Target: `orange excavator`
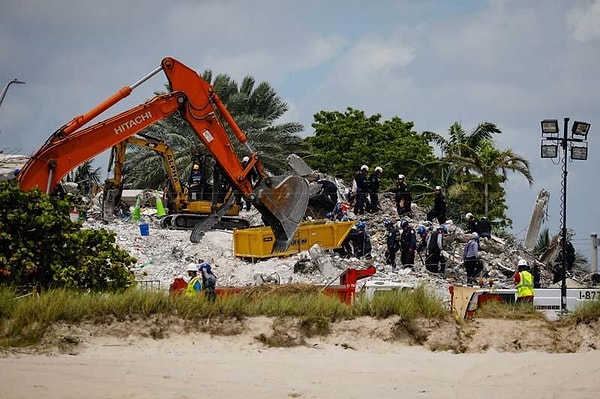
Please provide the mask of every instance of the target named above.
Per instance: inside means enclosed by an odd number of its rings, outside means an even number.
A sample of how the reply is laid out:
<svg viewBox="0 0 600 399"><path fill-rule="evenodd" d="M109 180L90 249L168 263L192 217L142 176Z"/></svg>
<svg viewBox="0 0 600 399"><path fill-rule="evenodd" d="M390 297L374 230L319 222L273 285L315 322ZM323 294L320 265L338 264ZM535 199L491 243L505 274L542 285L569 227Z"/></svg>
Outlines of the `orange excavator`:
<svg viewBox="0 0 600 399"><path fill-rule="evenodd" d="M194 71L174 58L165 57L160 66L132 85L124 87L85 114L76 117L53 133L46 142L28 161L19 172L17 176L21 189L26 190L38 188L48 194L54 191L62 178L79 165L159 121L179 111L203 144L212 155L235 189L254 205L261 214L266 225L271 227L275 236L274 252L285 251L290 244L307 208L309 196L308 182L300 176L270 176L265 170L258 154L248 143L247 138L226 108L212 86ZM146 102L100 122L88 127L83 127L90 121L129 95L134 89L161 71L165 73L171 90L167 93L158 95ZM227 132L227 126L240 144L246 147L250 159L247 164L243 165ZM224 203L223 208L214 210L213 214L217 217L226 211ZM195 242L198 235L195 227L190 239ZM251 176L254 172L259 177L253 182Z"/></svg>

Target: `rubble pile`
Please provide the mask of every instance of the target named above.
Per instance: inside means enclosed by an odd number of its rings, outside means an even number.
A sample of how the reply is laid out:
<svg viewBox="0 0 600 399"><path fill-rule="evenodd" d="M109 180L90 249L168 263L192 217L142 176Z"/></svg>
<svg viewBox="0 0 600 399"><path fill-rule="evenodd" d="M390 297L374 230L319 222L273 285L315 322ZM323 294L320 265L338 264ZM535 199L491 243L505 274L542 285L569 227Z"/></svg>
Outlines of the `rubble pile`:
<svg viewBox="0 0 600 399"><path fill-rule="evenodd" d="M186 266L191 262L210 262L218 277L218 284L222 286L246 286L266 284L303 283L324 285L337 283L340 274L347 268L363 268L373 263L378 272L370 279L382 279L416 285L423 284L433 288L443 298L448 299L450 285L466 285L466 273L462 264L463 247L470 237L461 226L450 221L445 222L450 233L445 237L444 244L447 266L444 275L430 273L424 266L424 256L417 255L414 268L399 268L395 271L385 263L385 235L384 220L399 221L392 195L385 193L381 195L380 212L356 216L350 210L349 215L351 219L365 221L373 248L370 259L345 258L332 251L306 251L291 256L252 260L237 258L233 252L233 233L229 231L208 231L198 245L189 241L190 231L162 229L154 208L148 207L142 210L142 220L137 222L120 219L107 223L91 216L84 223L85 228L103 228L114 231L117 237L117 244L136 258L137 262L132 269L137 279L152 286L167 289L174 278L183 276ZM514 241L507 241L493 235L491 239L482 239L480 243L480 255L484 265L481 282L487 287L506 288L513 287L513 275L519 258L525 258L531 266L537 261ZM432 230L439 225L425 220L425 211L414 203L411 217L405 217L413 228L423 225ZM255 226L261 225L261 215L252 208L249 212L243 209L239 215ZM540 271L542 284L547 287L552 281L552 273L542 267ZM151 233L145 237L140 232L139 223L149 223ZM358 291L369 279L365 279L359 282ZM87 215L98 215L92 209Z"/></svg>

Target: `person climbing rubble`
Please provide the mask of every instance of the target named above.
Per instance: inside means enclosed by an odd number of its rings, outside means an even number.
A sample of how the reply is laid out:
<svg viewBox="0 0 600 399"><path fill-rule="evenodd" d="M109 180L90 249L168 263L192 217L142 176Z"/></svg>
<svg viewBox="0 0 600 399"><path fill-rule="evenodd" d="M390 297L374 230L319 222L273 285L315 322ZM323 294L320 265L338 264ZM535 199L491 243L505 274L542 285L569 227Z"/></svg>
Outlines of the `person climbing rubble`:
<svg viewBox="0 0 600 399"><path fill-rule="evenodd" d="M436 186L434 192L434 205L432 209L428 212L426 217L428 221L432 221L437 218L439 224L444 224L446 221L446 202L444 194L443 195L441 186Z"/></svg>
<svg viewBox="0 0 600 399"><path fill-rule="evenodd" d="M385 220L384 225L386 229L386 244L387 248L385 252L385 256L386 264L391 265L394 272L396 268L396 254L400 248L400 233L391 220Z"/></svg>
<svg viewBox="0 0 600 399"><path fill-rule="evenodd" d="M463 263L466 270L467 278L467 285L471 284L476 283L476 279L482 271L483 266L479 257L479 236L477 232L473 232L471 238L465 245L463 249Z"/></svg>
<svg viewBox="0 0 600 399"><path fill-rule="evenodd" d="M396 209L400 217L405 215L410 216L412 207L412 198L408 187L405 182L405 177L402 173L397 176L396 186L394 190L395 194L395 199Z"/></svg>
<svg viewBox="0 0 600 399"><path fill-rule="evenodd" d="M470 212L468 212L465 216L466 225L466 229L465 232L470 233L474 232L478 232L478 224L479 220Z"/></svg>
<svg viewBox="0 0 600 399"><path fill-rule="evenodd" d="M478 221L477 226L477 232L480 237L483 238L491 239L491 231L492 229L491 224L487 217L484 216Z"/></svg>
<svg viewBox="0 0 600 399"><path fill-rule="evenodd" d="M446 259L442 252L443 248L443 239L444 235L448 234L448 230L445 225L441 225L427 237L427 254L425 264L427 270L433 273L445 273Z"/></svg>
<svg viewBox="0 0 600 399"><path fill-rule="evenodd" d="M352 228L343 242L341 248L334 251L344 257L351 258L351 257L371 259L372 244L371 243L370 237L366 230L366 223L362 221L358 221Z"/></svg>
<svg viewBox="0 0 600 399"><path fill-rule="evenodd" d="M407 220L403 220L400 222L401 232L400 244L401 258L401 263L404 268L414 268L415 253L417 246L416 231L412 228Z"/></svg>
<svg viewBox="0 0 600 399"><path fill-rule="evenodd" d="M419 225L416 231L417 239L417 253L421 253L427 250L427 238L428 234L427 229L424 225Z"/></svg>
<svg viewBox="0 0 600 399"><path fill-rule="evenodd" d="M379 199L380 179L383 173L383 170L379 165L370 176L368 180L368 188L370 203L366 210L370 213L375 213L380 211L379 206Z"/></svg>

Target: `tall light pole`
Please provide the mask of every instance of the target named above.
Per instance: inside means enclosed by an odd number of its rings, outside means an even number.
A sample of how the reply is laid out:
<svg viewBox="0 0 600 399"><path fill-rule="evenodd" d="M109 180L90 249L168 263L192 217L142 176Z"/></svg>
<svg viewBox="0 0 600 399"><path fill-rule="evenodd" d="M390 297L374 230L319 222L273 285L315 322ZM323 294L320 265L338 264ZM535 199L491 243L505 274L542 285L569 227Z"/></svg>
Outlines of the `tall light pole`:
<svg viewBox="0 0 600 399"><path fill-rule="evenodd" d="M562 158L562 185L561 200L562 204L561 215L561 242L562 246L561 269L562 274L561 293L561 312L567 312L567 293L566 280L567 262L566 258L567 238L567 166L568 150L571 150L570 158L574 160L587 160L588 149L587 144L587 135L592 124L585 122L575 121L572 126L571 137L568 137L568 127L569 119L567 116L564 120L563 134L561 138L559 131L558 119L546 119L541 121L542 138L541 145L541 158L554 158L558 157L558 143L562 146L563 151Z"/></svg>
<svg viewBox="0 0 600 399"><path fill-rule="evenodd" d="M26 82L18 80L19 79L13 79L13 80L8 82L4 87L2 92L0 96L0 107L5 97L9 87L12 84L25 84Z"/></svg>

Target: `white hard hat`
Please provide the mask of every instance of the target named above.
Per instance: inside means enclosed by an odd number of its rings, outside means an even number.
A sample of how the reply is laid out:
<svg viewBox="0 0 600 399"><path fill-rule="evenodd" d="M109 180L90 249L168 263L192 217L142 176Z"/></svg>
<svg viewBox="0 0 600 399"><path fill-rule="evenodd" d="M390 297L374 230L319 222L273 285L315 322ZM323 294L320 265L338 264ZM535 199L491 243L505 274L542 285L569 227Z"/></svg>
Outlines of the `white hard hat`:
<svg viewBox="0 0 600 399"><path fill-rule="evenodd" d="M466 214L465 217L468 221L469 220L473 218L473 214L469 212L469 213Z"/></svg>
<svg viewBox="0 0 600 399"><path fill-rule="evenodd" d="M248 156L244 156L242 159L242 162L245 163L249 162L249 158Z"/></svg>
<svg viewBox="0 0 600 399"><path fill-rule="evenodd" d="M518 266L527 266L527 263L525 259L519 259L518 264Z"/></svg>
<svg viewBox="0 0 600 399"><path fill-rule="evenodd" d="M403 179L406 177L402 174L399 174L397 178L399 179Z"/></svg>
<svg viewBox="0 0 600 399"><path fill-rule="evenodd" d="M435 189L437 191L442 189L441 186L436 186Z"/></svg>
<svg viewBox="0 0 600 399"><path fill-rule="evenodd" d="M189 265L188 263L186 270L187 272L192 271L193 271L197 272L198 270L197 264L191 263Z"/></svg>
<svg viewBox="0 0 600 399"><path fill-rule="evenodd" d="M366 165L362 165L361 167L361 171L364 170L368 171L369 169L370 168Z"/></svg>
<svg viewBox="0 0 600 399"><path fill-rule="evenodd" d="M378 167L375 168L375 172L381 172L381 173L383 172L382 168L378 166Z"/></svg>

